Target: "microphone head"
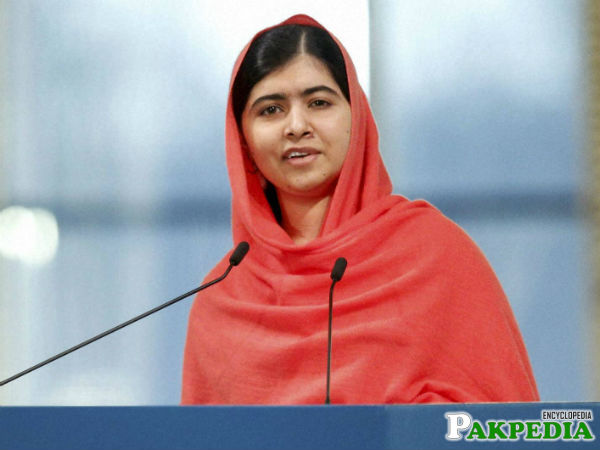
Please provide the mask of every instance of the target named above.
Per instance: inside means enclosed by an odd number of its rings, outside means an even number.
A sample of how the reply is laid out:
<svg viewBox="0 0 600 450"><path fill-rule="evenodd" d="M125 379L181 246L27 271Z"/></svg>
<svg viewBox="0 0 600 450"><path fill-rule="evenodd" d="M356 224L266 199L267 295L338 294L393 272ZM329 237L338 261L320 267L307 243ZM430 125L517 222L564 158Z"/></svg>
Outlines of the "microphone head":
<svg viewBox="0 0 600 450"><path fill-rule="evenodd" d="M345 271L347 264L346 258L340 257L335 262L334 266L332 270L331 275L332 280L336 281L340 281Z"/></svg>
<svg viewBox="0 0 600 450"><path fill-rule="evenodd" d="M230 256L229 261L232 266L236 266L242 261L249 249L249 244L245 241L241 241Z"/></svg>

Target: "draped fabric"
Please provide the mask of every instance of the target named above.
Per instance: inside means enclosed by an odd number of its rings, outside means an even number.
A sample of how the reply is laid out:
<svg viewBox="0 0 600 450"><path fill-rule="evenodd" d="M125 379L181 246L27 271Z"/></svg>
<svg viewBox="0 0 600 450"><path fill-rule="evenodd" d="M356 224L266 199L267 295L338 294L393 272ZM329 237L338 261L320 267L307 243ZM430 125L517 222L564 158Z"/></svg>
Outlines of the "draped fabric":
<svg viewBox="0 0 600 450"><path fill-rule="evenodd" d="M352 116L350 145L319 237L304 245L296 245L277 222L264 193L256 171L242 149L240 133L234 118L230 95L226 118L226 154L232 193L233 242L248 241L251 249L242 263L223 282L199 293L191 309L184 357L182 404L316 404L324 402L326 386L328 305L331 269L338 256L346 257L349 266L334 292L331 388L331 402L347 404L433 402L528 401L538 400L535 382L521 335L501 286L482 253L462 229L425 201L411 201L391 193L392 185L379 152L376 126L350 57L338 40L348 75ZM308 16L297 15L283 22L323 27ZM206 281L220 275L228 266L227 256L207 275ZM232 74L233 81L250 44L239 55Z"/></svg>

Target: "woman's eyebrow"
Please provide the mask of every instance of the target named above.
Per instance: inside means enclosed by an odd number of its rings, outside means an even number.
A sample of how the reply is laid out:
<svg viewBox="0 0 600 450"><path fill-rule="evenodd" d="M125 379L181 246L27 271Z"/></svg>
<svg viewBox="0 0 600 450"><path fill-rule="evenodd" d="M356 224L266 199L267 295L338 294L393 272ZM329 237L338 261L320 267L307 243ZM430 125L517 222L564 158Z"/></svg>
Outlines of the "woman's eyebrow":
<svg viewBox="0 0 600 450"><path fill-rule="evenodd" d="M275 94L270 94L259 97L253 102L250 108L250 109L254 108L257 104L264 101L277 100L285 100L286 96L282 93L273 93Z"/></svg>
<svg viewBox="0 0 600 450"><path fill-rule="evenodd" d="M319 91L325 91L331 94L333 94L337 96L338 94L335 90L325 85L320 85L312 87L306 89L302 92L302 96L307 96Z"/></svg>
<svg viewBox="0 0 600 450"><path fill-rule="evenodd" d="M301 92L301 96L305 97L310 95L316 92L323 91L327 92L334 95L339 96L337 92L333 89L325 85L320 85L308 88ZM272 94L268 94L257 98L252 104L250 108L254 108L258 104L264 101L277 100L284 100L287 98L285 94L281 93L274 93Z"/></svg>

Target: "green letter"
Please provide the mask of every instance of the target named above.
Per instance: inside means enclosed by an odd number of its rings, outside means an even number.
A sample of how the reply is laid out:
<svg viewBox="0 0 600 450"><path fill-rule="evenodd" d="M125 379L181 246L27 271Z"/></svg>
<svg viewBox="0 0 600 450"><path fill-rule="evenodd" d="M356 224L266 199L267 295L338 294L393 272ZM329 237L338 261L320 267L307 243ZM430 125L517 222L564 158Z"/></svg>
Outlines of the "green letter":
<svg viewBox="0 0 600 450"><path fill-rule="evenodd" d="M544 432L543 439L550 439L554 440L559 438L561 434L561 430L560 423L556 422L544 422ZM554 427L554 433L551 433L551 427Z"/></svg>
<svg viewBox="0 0 600 450"><path fill-rule="evenodd" d="M526 421L527 429L527 433L525 439L540 439L542 438L542 434L540 431L538 435L534 435L534 433L538 432L541 425L541 422L537 421Z"/></svg>
<svg viewBox="0 0 600 450"><path fill-rule="evenodd" d="M510 431L509 438L514 440L519 439L518 434L522 433L525 429L525 426L523 422L509 422Z"/></svg>
<svg viewBox="0 0 600 450"><path fill-rule="evenodd" d="M571 432L571 428L573 424L573 422L568 421L564 421L563 423L562 421L564 431L563 440L570 440L573 438Z"/></svg>
<svg viewBox="0 0 600 450"><path fill-rule="evenodd" d="M501 421L497 422L493 421L488 421L487 424L489 428L489 432L488 439L507 439L507 435L505 433L500 427L506 423L505 421Z"/></svg>
<svg viewBox="0 0 600 450"><path fill-rule="evenodd" d="M591 432L588 427L587 423L582 421L583 422L579 422L576 430L574 435L574 439L580 439L580 434L582 434L584 440L593 440L594 438Z"/></svg>
<svg viewBox="0 0 600 450"><path fill-rule="evenodd" d="M470 432L466 439L480 439L484 440L488 438L487 437L480 422L477 420L475 420L472 427Z"/></svg>

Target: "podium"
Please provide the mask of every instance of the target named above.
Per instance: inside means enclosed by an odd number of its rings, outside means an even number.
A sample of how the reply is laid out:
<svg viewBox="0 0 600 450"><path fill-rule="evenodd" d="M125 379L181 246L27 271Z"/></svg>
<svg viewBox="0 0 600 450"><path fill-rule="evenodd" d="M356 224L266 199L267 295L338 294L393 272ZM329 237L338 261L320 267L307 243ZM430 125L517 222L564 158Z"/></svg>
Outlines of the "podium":
<svg viewBox="0 0 600 450"><path fill-rule="evenodd" d="M147 449L279 449L393 449L536 448L540 449L565 448L600 449L600 403L488 403L482 404L388 405L358 406L211 406L111 407L0 407L0 450L36 449L53 450ZM516 421L539 421L543 411L589 411L593 419L586 421L586 426L594 438L590 439L561 440L525 439L525 433L521 432L517 440L496 439L492 440L468 439L465 434L458 440L448 440L449 424L446 413L467 414L484 426L489 420Z"/></svg>

